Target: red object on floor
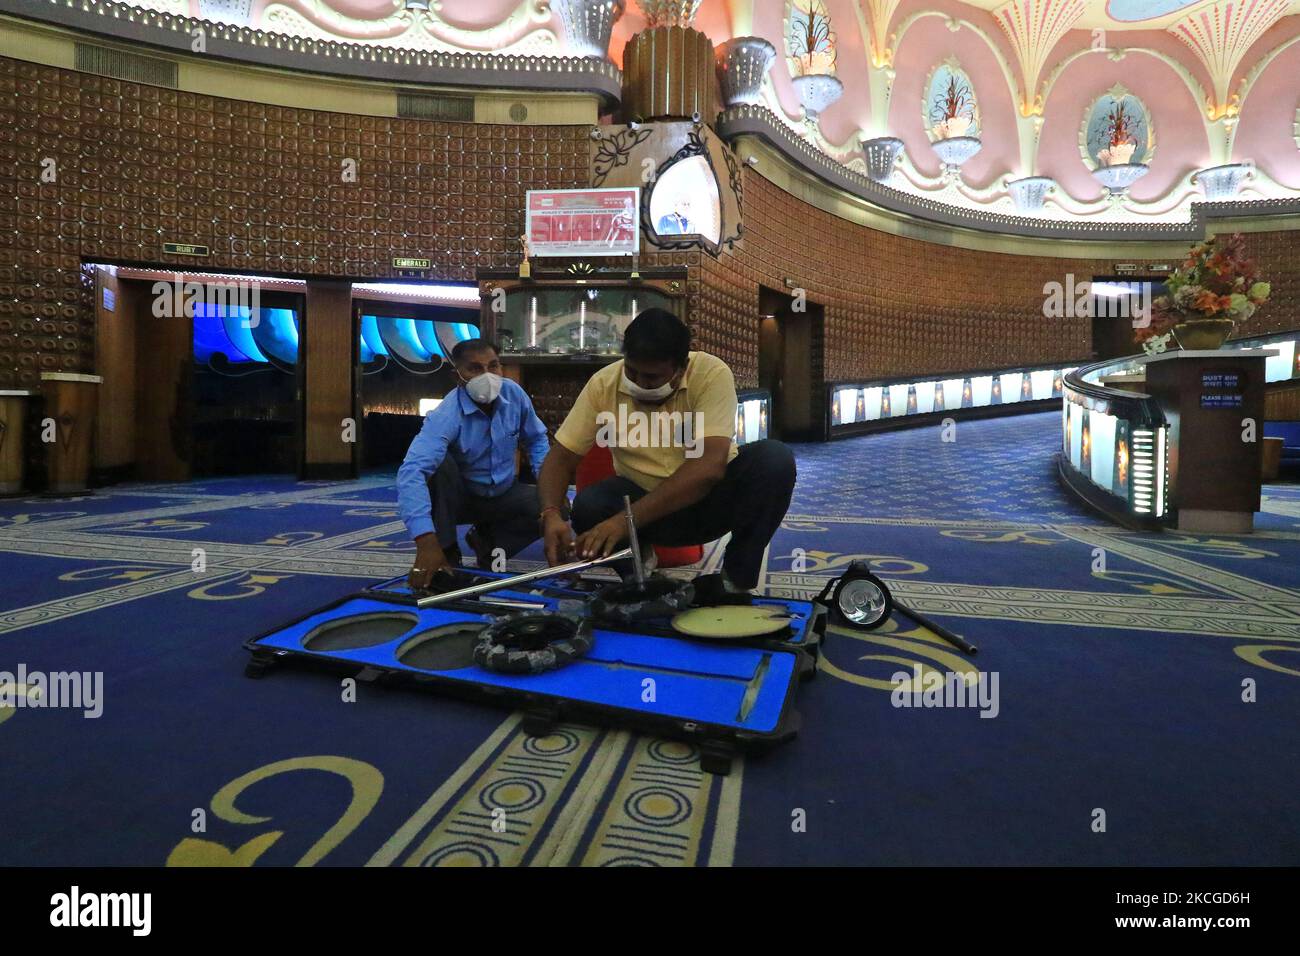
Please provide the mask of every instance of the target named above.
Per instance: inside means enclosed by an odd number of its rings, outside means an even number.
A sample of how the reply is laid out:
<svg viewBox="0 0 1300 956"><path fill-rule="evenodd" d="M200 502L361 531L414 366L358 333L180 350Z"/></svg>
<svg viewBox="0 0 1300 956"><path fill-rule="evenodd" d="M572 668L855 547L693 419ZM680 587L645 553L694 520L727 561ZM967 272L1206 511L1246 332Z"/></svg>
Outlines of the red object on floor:
<svg viewBox="0 0 1300 956"><path fill-rule="evenodd" d="M575 476L575 486L578 491L615 474L610 450L606 446L594 445L579 464ZM696 563L702 559L703 549L701 545L694 545L674 547L656 545L655 549L659 568L679 567Z"/></svg>

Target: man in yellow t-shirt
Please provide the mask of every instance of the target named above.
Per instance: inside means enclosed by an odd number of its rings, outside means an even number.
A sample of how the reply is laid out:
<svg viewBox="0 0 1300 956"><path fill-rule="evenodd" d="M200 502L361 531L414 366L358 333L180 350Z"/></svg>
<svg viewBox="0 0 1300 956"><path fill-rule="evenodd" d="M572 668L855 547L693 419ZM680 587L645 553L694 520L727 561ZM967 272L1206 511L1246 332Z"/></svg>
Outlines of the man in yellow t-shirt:
<svg viewBox="0 0 1300 956"><path fill-rule="evenodd" d="M612 554L627 541L623 497L631 498L640 542L647 551L654 544L677 546L706 543L730 533L720 584L730 594L755 588L766 548L788 509L795 481L793 453L779 441L765 440L738 447L734 440L737 404L733 373L720 358L690 349L690 329L666 309L649 309L639 314L625 331L622 360L599 370L587 383L559 430L542 466L538 484L543 539L548 563ZM595 443L610 447L616 476L586 487L574 498L570 529L567 494L580 461Z"/></svg>

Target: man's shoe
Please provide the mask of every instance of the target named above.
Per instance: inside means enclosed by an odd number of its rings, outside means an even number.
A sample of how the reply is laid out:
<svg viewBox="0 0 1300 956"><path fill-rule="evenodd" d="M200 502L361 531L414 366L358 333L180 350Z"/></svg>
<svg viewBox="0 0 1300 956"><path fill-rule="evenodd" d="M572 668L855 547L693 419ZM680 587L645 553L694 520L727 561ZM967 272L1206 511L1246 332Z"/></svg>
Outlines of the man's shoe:
<svg viewBox="0 0 1300 956"><path fill-rule="evenodd" d="M698 575L692 582L695 594L694 605L701 607L706 607L730 605L751 605L754 597L751 591L740 588L731 582L724 572Z"/></svg>

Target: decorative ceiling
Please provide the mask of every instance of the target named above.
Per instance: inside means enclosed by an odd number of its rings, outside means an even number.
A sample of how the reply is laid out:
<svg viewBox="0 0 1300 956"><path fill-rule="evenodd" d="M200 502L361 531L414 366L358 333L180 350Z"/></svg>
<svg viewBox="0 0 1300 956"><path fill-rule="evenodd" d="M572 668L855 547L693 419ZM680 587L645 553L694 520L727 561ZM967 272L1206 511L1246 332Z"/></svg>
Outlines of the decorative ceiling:
<svg viewBox="0 0 1300 956"><path fill-rule="evenodd" d="M1165 29L1186 15L1206 10L1215 6L1214 0L1078 0L1079 11L1070 28L1089 30L1098 29L1132 30L1143 29ZM1005 5L1005 0L960 0L966 5L991 12ZM1236 5L1246 10L1245 17L1251 21L1261 16L1260 4L1246 0ZM1300 2L1287 1L1284 5L1292 8L1291 12L1300 12Z"/></svg>
<svg viewBox="0 0 1300 956"><path fill-rule="evenodd" d="M1300 188L1300 0L702 0L254 0L137 0L131 5L179 17L233 24L249 44L278 46L278 35L379 49L378 59L447 53L585 58L586 67L619 65L627 38L655 22L691 22L719 47L736 38L759 37L775 50L756 87L736 102L824 160L926 201L987 213L1082 222L1188 222L1192 202L1295 198ZM112 7L108 0L79 0L79 7ZM370 75L366 55L358 58L357 74ZM44 0L53 8L70 0Z"/></svg>

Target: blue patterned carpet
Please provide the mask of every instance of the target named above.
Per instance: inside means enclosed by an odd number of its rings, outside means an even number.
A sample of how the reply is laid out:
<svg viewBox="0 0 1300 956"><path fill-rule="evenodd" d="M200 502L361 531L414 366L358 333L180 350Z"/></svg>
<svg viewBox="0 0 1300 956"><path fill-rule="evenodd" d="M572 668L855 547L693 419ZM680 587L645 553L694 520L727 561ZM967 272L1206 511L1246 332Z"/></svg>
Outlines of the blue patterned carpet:
<svg viewBox="0 0 1300 956"><path fill-rule="evenodd" d="M1 864L433 865L649 862L664 864L1297 864L1300 847L1300 485L1270 485L1254 536L1126 533L1087 513L1060 490L1052 471L1060 418L1051 414L961 424L954 444L928 428L797 448L800 476L792 511L770 550L762 587L772 594L805 597L854 559L868 559L903 601L937 617L981 647L967 659L901 615L874 634L830 633L822 673L800 690L801 736L765 757L743 760L725 779L701 773L691 748L623 732L569 725L550 738L527 738L513 713L416 693L363 685L356 703L343 702L337 678L287 668L259 682L243 678L243 640L408 566L411 551L396 514L391 474L345 483L298 483L280 477L115 488L84 499L0 502L0 671L103 671L103 716L92 720L71 709L0 708ZM892 706L890 676L916 668L998 679L999 713ZM510 815L506 833L493 833L484 821L500 806ZM535 546L515 563L536 566Z"/></svg>

